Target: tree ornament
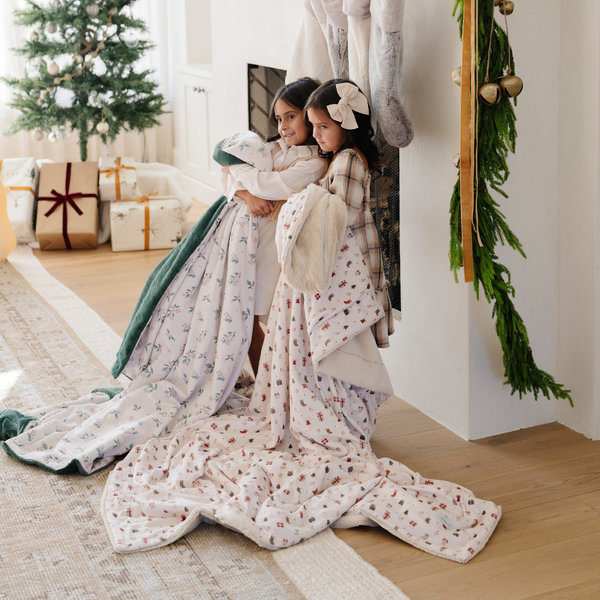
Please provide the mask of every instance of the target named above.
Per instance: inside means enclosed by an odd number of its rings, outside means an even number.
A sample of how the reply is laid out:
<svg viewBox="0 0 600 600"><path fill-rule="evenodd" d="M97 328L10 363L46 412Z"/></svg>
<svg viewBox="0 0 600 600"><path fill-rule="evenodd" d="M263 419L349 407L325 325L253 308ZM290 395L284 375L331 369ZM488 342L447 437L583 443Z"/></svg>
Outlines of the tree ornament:
<svg viewBox="0 0 600 600"><path fill-rule="evenodd" d="M116 7L114 7L110 9L108 13L110 17L112 17L118 13L118 8Z"/></svg>
<svg viewBox="0 0 600 600"><path fill-rule="evenodd" d="M127 47L132 48L134 48L138 46L139 42L138 38L133 36L127 36L124 41Z"/></svg>
<svg viewBox="0 0 600 600"><path fill-rule="evenodd" d="M29 38L31 42L35 42L39 40L39 35L36 31L32 31L29 36Z"/></svg>
<svg viewBox="0 0 600 600"><path fill-rule="evenodd" d="M452 74L452 78L455 83L460 87L461 86L462 72L462 67L459 67L453 71Z"/></svg>
<svg viewBox="0 0 600 600"><path fill-rule="evenodd" d="M54 76L58 75L59 71L59 67L54 61L49 64L47 68L47 72L51 75Z"/></svg>
<svg viewBox="0 0 600 600"><path fill-rule="evenodd" d="M496 7L500 5L504 0L494 0L494 7Z"/></svg>
<svg viewBox="0 0 600 600"><path fill-rule="evenodd" d="M109 124L104 121L102 121L98 123L96 127L97 131L101 134L106 134L109 130Z"/></svg>
<svg viewBox="0 0 600 600"><path fill-rule="evenodd" d="M65 125L61 125L60 127L59 125L57 132L57 136L61 139L65 139L69 137L71 132L70 131Z"/></svg>
<svg viewBox="0 0 600 600"><path fill-rule="evenodd" d="M72 79L72 74L68 73L67 72L64 76L64 80L68 80L67 81Z"/></svg>
<svg viewBox="0 0 600 600"><path fill-rule="evenodd" d="M509 0L503 0L499 5L499 10L502 15L507 16L512 14L514 10L514 2L513 2Z"/></svg>
<svg viewBox="0 0 600 600"><path fill-rule="evenodd" d="M456 154L453 158L453 163L454 165L457 169L460 168L460 154Z"/></svg>
<svg viewBox="0 0 600 600"><path fill-rule="evenodd" d="M57 26L55 23L51 22L49 22L46 27L47 34L48 33L52 34L55 33L57 30Z"/></svg>
<svg viewBox="0 0 600 600"><path fill-rule="evenodd" d="M84 59L82 58L84 57L79 54L78 54L74 57L75 61L79 64L82 64Z"/></svg>
<svg viewBox="0 0 600 600"><path fill-rule="evenodd" d="M31 132L31 136L34 141L40 141L43 139L44 135L42 131L41 131L38 127Z"/></svg>
<svg viewBox="0 0 600 600"><path fill-rule="evenodd" d="M522 79L514 75L506 75L499 80L499 85L504 95L510 98L514 98L520 94L523 88L523 83Z"/></svg>
<svg viewBox="0 0 600 600"><path fill-rule="evenodd" d="M57 77L53 80L53 81L55 85L59 85L61 82L62 81L61 78Z"/></svg>
<svg viewBox="0 0 600 600"><path fill-rule="evenodd" d="M479 97L488 105L493 105L498 103L502 98L502 91L499 84L493 83L485 83L479 90Z"/></svg>
<svg viewBox="0 0 600 600"><path fill-rule="evenodd" d="M53 144L58 142L59 140L55 132L53 131L51 131L48 135L48 141Z"/></svg>
<svg viewBox="0 0 600 600"><path fill-rule="evenodd" d="M96 16L98 15L100 11L100 7L94 2L86 6L86 11L88 15L92 16Z"/></svg>

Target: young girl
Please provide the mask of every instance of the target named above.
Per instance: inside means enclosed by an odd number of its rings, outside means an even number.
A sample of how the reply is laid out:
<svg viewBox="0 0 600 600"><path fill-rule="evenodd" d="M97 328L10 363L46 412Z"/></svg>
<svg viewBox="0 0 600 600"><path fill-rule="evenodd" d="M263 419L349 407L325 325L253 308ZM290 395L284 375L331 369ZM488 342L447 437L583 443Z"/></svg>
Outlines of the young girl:
<svg viewBox="0 0 600 600"><path fill-rule="evenodd" d="M379 406L394 392L370 328L379 324L380 344L387 344L388 323L379 297L387 298L373 223L368 207L368 165L378 166L378 154L368 137L371 131L366 101L356 86L347 82L332 83L314 92L307 110L322 152L335 158L327 179L287 199L277 222L276 241L282 267L273 302L252 398L230 399L212 416L189 423L165 440L150 440L137 448L113 471L107 482L102 510L116 551L129 552L162 546L178 539L202 521L216 522L243 533L261 546L272 550L294 545L328 527L350 527L377 523L403 540L432 553L465 562L482 547L496 525L499 507L474 498L469 491L447 482L427 480L394 460L377 458L369 446Z"/></svg>
<svg viewBox="0 0 600 600"><path fill-rule="evenodd" d="M248 164L231 166L227 169L235 181L236 195L247 201L247 206L223 197L214 204L178 246L169 253L152 273L140 297L113 368L115 378L121 373L132 380L123 391L105 389L73 401L67 406L44 407L34 412L27 431L5 443L4 448L16 457L56 472L78 471L89 473L104 467L135 444L177 428L187 421L210 416L228 399L240 374L247 354L256 373L264 334L255 315L268 315L280 270L274 240L276 222L262 217L325 174L327 161L318 156L318 147L310 142L310 132L304 121L303 108L309 96L320 85L315 80L305 78L281 88L276 95L271 112L273 122L278 126L278 139L267 145L272 157L272 172L263 172ZM69 424L67 428L56 431L56 419Z"/></svg>
<svg viewBox="0 0 600 600"><path fill-rule="evenodd" d="M118 454L131 450L108 476L101 508L114 550L125 553L161 547L174 542L203 522L218 523L242 533L269 550L291 546L328 528L378 524L401 539L434 554L465 562L481 549L497 524L500 508L476 498L468 490L444 481L426 479L394 460L377 458L369 445L379 405L394 393L370 328L382 320L383 309L372 286L372 238L358 225L372 223L364 200L368 184L368 162L375 166L377 154L356 135L351 148L342 148L343 129L352 126L352 112L369 112L356 87L341 88L324 115L317 91L310 115L322 152L335 154L327 185L336 184L338 195L314 184L286 201L277 224L278 249L298 248L305 270L317 272L317 286L295 287L286 275L286 261L277 284L252 399L232 393L235 360L239 360L250 319L244 307L253 295L257 238L255 224L244 207L227 205L227 211L199 251L167 293L168 302L153 316L128 372L135 376L130 386L112 404L99 395L89 399L89 419L79 428L82 408L71 403L55 408L24 434L5 442L11 454L54 471L76 467L86 474L105 466ZM314 257L334 255L332 268L325 269ZM377 294L386 291L382 273Z"/></svg>
<svg viewBox="0 0 600 600"><path fill-rule="evenodd" d="M259 320L265 322L269 312L280 271L275 244L276 221L282 204L292 195L303 190L308 184L318 181L324 174L329 162L318 154L319 150L304 119L303 109L311 93L317 89L319 84L311 78L303 78L279 89L275 96L270 109L269 120L277 128L278 134L268 139L265 149L273 158L273 167L269 172L246 164L223 167L222 171L229 173L237 183L235 194L236 198L247 203L248 211L254 218L258 218L258 242L256 258L254 325L249 351L250 362L256 376L264 335ZM222 145L225 150L229 140L225 140Z"/></svg>
<svg viewBox="0 0 600 600"><path fill-rule="evenodd" d="M346 202L348 210L348 224L358 243L369 270L378 299L385 311L385 318L374 324L373 331L378 347L389 347L389 337L394 331L390 300L385 278L377 230L369 206L371 177L368 169L377 170L380 166L380 155L372 139L373 135L367 100L358 87L351 82L341 79L335 79L322 84L309 98L305 110L307 117L313 128L313 135L319 146L320 154L332 161L326 176L318 183L327 190L340 197Z"/></svg>

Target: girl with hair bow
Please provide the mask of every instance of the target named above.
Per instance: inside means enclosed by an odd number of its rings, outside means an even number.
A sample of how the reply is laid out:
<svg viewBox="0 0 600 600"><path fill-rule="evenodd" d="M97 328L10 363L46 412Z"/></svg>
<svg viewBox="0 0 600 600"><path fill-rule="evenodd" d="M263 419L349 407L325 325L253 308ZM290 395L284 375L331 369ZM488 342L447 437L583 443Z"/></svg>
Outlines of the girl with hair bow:
<svg viewBox="0 0 600 600"><path fill-rule="evenodd" d="M368 101L357 85L345 79L331 79L313 92L306 105L305 112L313 128L313 136L318 144L320 154L331 161L328 172L318 185L345 200L348 210L348 224L360 247L365 261L371 274L372 282L377 294L377 298L384 308L385 316L372 327L378 347L382 348L389 347L389 336L394 330L391 306L376 226L370 211L370 170L380 169L381 156L373 140L373 131Z"/></svg>

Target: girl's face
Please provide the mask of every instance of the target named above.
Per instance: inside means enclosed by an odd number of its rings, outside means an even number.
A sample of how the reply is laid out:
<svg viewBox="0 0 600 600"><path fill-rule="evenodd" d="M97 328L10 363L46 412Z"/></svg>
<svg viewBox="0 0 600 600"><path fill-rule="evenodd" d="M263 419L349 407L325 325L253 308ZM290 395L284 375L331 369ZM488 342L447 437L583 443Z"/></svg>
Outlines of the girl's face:
<svg viewBox="0 0 600 600"><path fill-rule="evenodd" d="M304 121L303 111L289 104L283 100L280 99L275 102L274 111L275 117L278 124L278 133L288 146L302 145L306 142L310 135L309 130Z"/></svg>
<svg viewBox="0 0 600 600"><path fill-rule="evenodd" d="M313 127L313 136L319 145L321 150L326 153L333 152L337 152L341 146L345 138L344 133L340 125L330 118L329 114L325 111L321 109L316 109L309 107L307 111L308 118Z"/></svg>

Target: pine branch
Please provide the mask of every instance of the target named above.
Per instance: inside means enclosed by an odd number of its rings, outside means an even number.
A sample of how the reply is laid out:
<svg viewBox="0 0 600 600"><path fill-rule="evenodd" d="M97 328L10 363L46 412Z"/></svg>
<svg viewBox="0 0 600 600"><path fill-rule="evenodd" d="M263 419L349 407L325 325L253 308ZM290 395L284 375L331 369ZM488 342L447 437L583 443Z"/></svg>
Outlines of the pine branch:
<svg viewBox="0 0 600 600"><path fill-rule="evenodd" d="M511 395L518 391L520 399L526 393L533 392L536 401L540 393L547 398L567 399L574 406L570 393L549 374L537 367L530 344L526 327L513 302L515 292L508 269L499 263L495 250L497 244L507 244L526 258L522 245L507 223L489 189L508 199L501 187L507 180L510 173L507 162L508 153L514 153L516 145L516 117L510 100L504 98L497 104L491 106L478 102L477 163L478 168L474 182L477 200L479 232L483 245L479 246L475 229L473 227L473 246L474 288L478 299L481 288L488 302L493 303L492 317L496 319L495 328L502 348L506 385L511 385ZM463 259L462 236L460 212L460 176L454 188L450 206L450 267L457 282ZM484 83L488 67L487 57L494 10L493 3L488 0L479 0L479 58L478 72L480 85ZM492 30L489 81L493 82L501 77L509 67L509 50L507 34L496 22ZM455 0L453 15L457 15L462 40L464 0ZM511 72L514 73L514 57L511 52L510 59Z"/></svg>

